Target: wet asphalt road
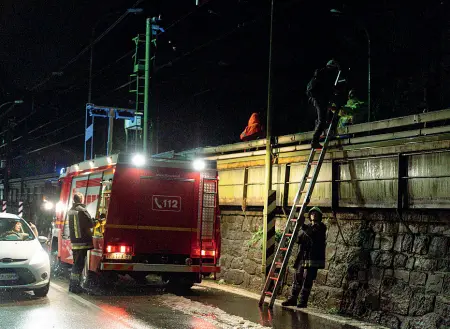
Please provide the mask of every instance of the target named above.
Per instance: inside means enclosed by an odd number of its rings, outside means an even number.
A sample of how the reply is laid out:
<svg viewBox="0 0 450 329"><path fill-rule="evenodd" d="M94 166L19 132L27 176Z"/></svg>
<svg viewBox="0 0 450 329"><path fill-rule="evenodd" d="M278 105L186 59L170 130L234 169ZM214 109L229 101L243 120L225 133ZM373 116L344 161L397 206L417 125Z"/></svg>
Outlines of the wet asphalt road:
<svg viewBox="0 0 450 329"><path fill-rule="evenodd" d="M283 329L287 328L310 329L349 329L353 327L330 323L326 320L300 312L286 310L276 306L272 312L260 310L255 300L210 288L196 286L190 292L180 295L165 292L161 286L115 288L92 295L85 294L77 295L67 293L67 278L59 277L54 279L47 298L35 298L32 293L18 292L0 292L0 328L36 329L41 328L106 329L127 328L200 328L204 329L221 328L272 328Z"/></svg>

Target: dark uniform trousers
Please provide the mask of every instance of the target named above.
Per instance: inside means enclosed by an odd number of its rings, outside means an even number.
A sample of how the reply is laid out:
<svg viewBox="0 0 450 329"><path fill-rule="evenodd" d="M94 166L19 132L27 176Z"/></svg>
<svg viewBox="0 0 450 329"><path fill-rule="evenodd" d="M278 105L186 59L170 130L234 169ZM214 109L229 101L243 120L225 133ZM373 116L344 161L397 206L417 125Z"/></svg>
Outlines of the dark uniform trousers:
<svg viewBox="0 0 450 329"><path fill-rule="evenodd" d="M291 293L288 304L296 302L300 294L300 300L298 305L302 307L306 307L311 290L319 269L325 268L325 256L326 234L326 226L321 222L317 224L313 224L303 225L297 241L300 245L300 249L294 264L295 273Z"/></svg>
<svg viewBox="0 0 450 329"><path fill-rule="evenodd" d="M315 109L317 113L316 127L313 136L312 142L319 142L320 137L322 133L326 128L327 121L328 105L328 100L322 97L315 97L310 94L309 95L309 101Z"/></svg>
<svg viewBox="0 0 450 329"><path fill-rule="evenodd" d="M68 211L69 226L73 258L73 264L70 278L69 291L76 292L81 292L81 275L83 271L88 250L93 249L93 245L91 229L93 226L92 220L84 204L74 203L72 208Z"/></svg>
<svg viewBox="0 0 450 329"><path fill-rule="evenodd" d="M291 294L293 298L297 299L300 293L300 304L306 304L308 300L313 284L313 283L317 276L318 268L310 267L298 266L295 273L292 290Z"/></svg>
<svg viewBox="0 0 450 329"><path fill-rule="evenodd" d="M73 261L74 261L70 277L70 287L73 288L79 288L81 285L81 276L84 268L86 256L87 256L87 249L80 249L76 250L73 250Z"/></svg>

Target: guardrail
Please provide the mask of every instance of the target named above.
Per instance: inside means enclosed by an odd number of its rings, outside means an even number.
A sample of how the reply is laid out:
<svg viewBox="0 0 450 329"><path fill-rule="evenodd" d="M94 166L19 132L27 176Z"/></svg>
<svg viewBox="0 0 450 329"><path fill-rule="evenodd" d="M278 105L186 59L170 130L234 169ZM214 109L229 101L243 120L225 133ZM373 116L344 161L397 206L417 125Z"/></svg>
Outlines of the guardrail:
<svg viewBox="0 0 450 329"><path fill-rule="evenodd" d="M426 135L448 132L450 131L450 126L429 128L423 127L419 129L413 126L420 124L435 123L442 121L450 120L450 109L430 112L366 123L351 125L337 130L337 136L346 136L346 138L341 140L340 144L353 144L371 141L377 141ZM176 155L183 156L201 156L208 157L214 155L223 155L238 151L253 151L258 148L265 147L266 143L266 139L223 145L212 147L199 148L176 153ZM274 138L274 147L283 150L280 146L297 143L308 142L312 140L313 131L281 136ZM265 150L257 151L257 155L261 155L265 154ZM369 137L360 135L366 135L370 133ZM305 149L310 147L305 145ZM376 132L381 134L372 134ZM245 155L249 156L249 152ZM335 141L331 146L336 143Z"/></svg>

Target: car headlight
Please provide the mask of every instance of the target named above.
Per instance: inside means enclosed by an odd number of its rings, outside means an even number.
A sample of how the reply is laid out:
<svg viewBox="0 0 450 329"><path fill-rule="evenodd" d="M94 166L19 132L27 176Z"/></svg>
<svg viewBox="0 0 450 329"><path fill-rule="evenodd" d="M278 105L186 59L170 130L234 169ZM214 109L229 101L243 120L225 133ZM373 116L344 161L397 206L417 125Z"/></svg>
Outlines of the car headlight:
<svg viewBox="0 0 450 329"><path fill-rule="evenodd" d="M48 262L49 262L49 255L42 249L41 249L35 253L31 259L30 263L29 264L31 265L44 264Z"/></svg>

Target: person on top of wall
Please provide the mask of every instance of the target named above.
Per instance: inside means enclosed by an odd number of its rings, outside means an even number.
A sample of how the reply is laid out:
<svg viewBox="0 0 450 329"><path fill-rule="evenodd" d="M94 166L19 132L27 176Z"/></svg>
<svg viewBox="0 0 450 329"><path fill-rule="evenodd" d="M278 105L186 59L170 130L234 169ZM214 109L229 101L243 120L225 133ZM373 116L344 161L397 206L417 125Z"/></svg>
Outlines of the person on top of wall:
<svg viewBox="0 0 450 329"><path fill-rule="evenodd" d="M339 118L338 127L341 128L349 125L361 123L367 121L367 110L364 106L364 102L360 100L356 95L355 89L351 89L348 94L348 98L347 102L339 111Z"/></svg>
<svg viewBox="0 0 450 329"><path fill-rule="evenodd" d="M302 308L306 308L313 283L317 276L318 269L325 268L326 227L322 222L322 211L317 207L312 207L309 212L310 224L304 224L299 234L297 242L299 245L299 251L294 264L295 273L290 297L282 303L282 306L296 306ZM297 305L299 295L300 293L300 300Z"/></svg>
<svg viewBox="0 0 450 329"><path fill-rule="evenodd" d="M328 106L336 91L336 85L340 82L339 78L340 68L339 64L334 60L329 60L324 68L319 69L314 72L314 75L307 85L307 94L309 101L315 109L317 113L316 127L314 133L311 145L311 148L320 149L323 147L319 142L320 137L326 127L327 122Z"/></svg>
<svg viewBox="0 0 450 329"><path fill-rule="evenodd" d="M243 141L247 141L254 140L265 137L265 133L264 128L261 124L259 116L259 113L254 112L256 113L252 113L247 126L244 130L240 135L240 139Z"/></svg>

